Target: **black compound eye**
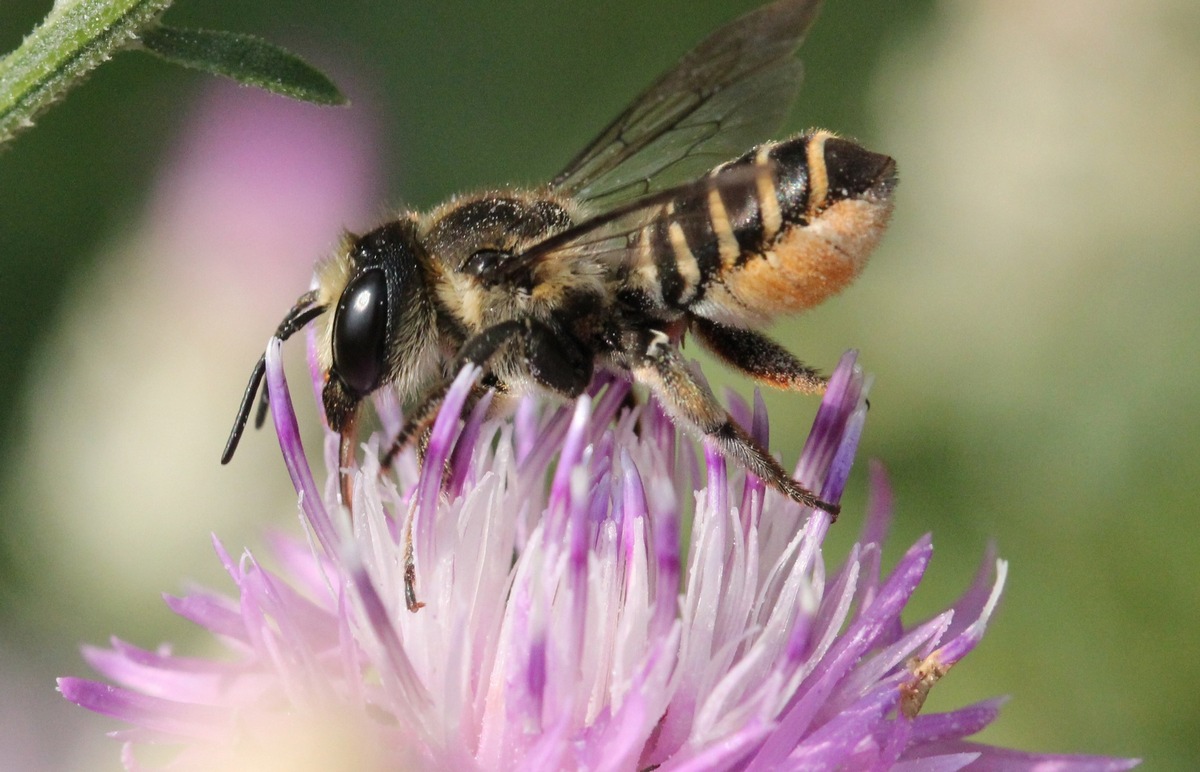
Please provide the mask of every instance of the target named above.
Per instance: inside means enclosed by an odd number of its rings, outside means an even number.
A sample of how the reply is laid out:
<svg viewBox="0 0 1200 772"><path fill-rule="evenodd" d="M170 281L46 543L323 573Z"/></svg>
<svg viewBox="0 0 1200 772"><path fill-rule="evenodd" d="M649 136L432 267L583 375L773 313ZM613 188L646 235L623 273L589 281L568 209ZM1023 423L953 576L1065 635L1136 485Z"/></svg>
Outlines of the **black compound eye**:
<svg viewBox="0 0 1200 772"><path fill-rule="evenodd" d="M349 390L360 396L368 394L378 386L384 367L388 311L386 278L382 269L372 268L354 278L342 293L334 316L332 340L333 369Z"/></svg>

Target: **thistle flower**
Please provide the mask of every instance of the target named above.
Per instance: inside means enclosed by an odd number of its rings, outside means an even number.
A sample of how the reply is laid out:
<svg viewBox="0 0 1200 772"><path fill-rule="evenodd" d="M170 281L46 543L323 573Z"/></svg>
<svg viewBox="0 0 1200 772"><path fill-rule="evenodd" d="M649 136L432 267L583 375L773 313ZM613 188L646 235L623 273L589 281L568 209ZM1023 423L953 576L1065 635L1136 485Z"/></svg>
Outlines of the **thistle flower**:
<svg viewBox="0 0 1200 772"><path fill-rule="evenodd" d="M1001 701L993 699L937 715L920 712L928 689L979 642L1005 584L1006 564L989 554L974 581L953 607L927 620L905 625L899 617L930 561L931 540L923 536L885 576L880 558L891 515L890 491L880 468L871 470L872 497L860 540L839 568L827 573L820 546L831 519L786 500L706 447L703 468L677 439L673 425L652 402L626 411L628 383L605 379L572 405L554 410L524 399L511 421L485 420L488 398L459 419L478 370L460 372L435 423L423 464L409 451L389 475L379 469L380 436L371 437L355 482L353 518L337 507L337 436L326 435L327 482L320 491L301 445L276 340L267 353L268 387L283 455L297 491L309 542L281 536L274 539L275 572L247 552L237 561L216 541L217 552L238 589L232 599L201 590L166 601L175 612L213 632L229 651L224 659L187 658L114 640L110 649L85 648L88 662L118 686L64 677L59 688L73 702L133 725L114 734L125 742L125 765L138 769L133 746L150 742L182 745L169 768L311 768L571 769L964 768L1126 769L1135 762L1094 757L1033 755L966 741L995 717ZM864 421L867 381L849 353L832 378L797 468L797 478L830 502L841 498ZM765 408L734 402L732 411L765 444L769 438ZM402 423L393 395L376 404L386 437ZM403 579L410 556L423 609L406 611Z"/></svg>

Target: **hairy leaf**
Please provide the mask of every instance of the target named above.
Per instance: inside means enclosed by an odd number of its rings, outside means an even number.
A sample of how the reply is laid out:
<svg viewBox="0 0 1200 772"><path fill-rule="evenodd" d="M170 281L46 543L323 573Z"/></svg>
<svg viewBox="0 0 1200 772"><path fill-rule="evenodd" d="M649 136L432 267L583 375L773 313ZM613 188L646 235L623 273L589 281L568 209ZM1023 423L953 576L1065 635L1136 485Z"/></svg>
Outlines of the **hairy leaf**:
<svg viewBox="0 0 1200 772"><path fill-rule="evenodd" d="M345 104L347 100L329 78L297 56L273 44L252 35L220 31L188 30L156 25L145 30L141 37L141 46L146 50L169 61L191 68L227 77L246 85L254 86L292 98L327 105Z"/></svg>

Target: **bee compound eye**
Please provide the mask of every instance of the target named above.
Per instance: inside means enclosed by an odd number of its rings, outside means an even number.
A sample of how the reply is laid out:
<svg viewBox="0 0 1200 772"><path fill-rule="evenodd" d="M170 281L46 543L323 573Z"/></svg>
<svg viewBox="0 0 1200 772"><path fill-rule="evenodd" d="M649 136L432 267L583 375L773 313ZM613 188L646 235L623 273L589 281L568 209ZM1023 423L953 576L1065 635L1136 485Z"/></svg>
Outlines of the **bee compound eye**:
<svg viewBox="0 0 1200 772"><path fill-rule="evenodd" d="M388 312L387 285L386 278L382 269L372 268L352 279L341 295L333 321L332 342L333 369L349 390L360 396L365 396L378 386L384 367Z"/></svg>

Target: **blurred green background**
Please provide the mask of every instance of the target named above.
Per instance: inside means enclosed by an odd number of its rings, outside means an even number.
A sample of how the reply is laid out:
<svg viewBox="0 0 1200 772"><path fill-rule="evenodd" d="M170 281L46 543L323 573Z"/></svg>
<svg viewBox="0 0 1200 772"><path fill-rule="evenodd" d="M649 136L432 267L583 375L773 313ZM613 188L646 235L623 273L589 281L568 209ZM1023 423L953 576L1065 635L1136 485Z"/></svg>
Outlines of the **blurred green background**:
<svg viewBox="0 0 1200 772"><path fill-rule="evenodd" d="M1193 768L1200 757L1200 575L1195 518L1200 499L1200 356L1200 6L1192 0L918 0L830 0L803 53L809 75L789 128L828 127L898 158L902 178L893 229L858 284L824 307L772 331L804 359L827 368L850 346L877 377L863 450L887 463L898 494L892 559L923 532L933 531L937 552L914 612L943 608L966 585L989 539L1012 564L1004 601L981 647L935 689L926 709L937 710L1004 693L1013 697L982 740L1033 750L1142 756L1152 769ZM642 87L704 35L755 4L746 0L468 3L180 0L167 22L256 33L289 46L333 74L355 101L348 111L286 106L134 53L120 54L0 154L0 735L12 769L116 769L118 746L100 735L114 725L67 704L52 689L56 675L90 675L77 647L118 634L146 647L168 639L187 652L202 644L158 599L192 581L224 588L207 534L215 531L232 551L261 547L264 524L294 529L294 500L272 436L252 433L229 469L216 463L249 368L280 315L307 285L311 263L337 240L339 226L360 227L402 205L428 207L459 190L547 179ZM301 123L309 113L347 150L305 178L258 181L284 214L230 206L246 193L236 172L196 192L186 184L204 171L253 171L254 157L205 166L223 114L259 109ZM793 463L816 402L770 394L774 445ZM0 50L12 50L51 4L9 0L0 11ZM826 558L838 562L855 535L866 482L861 462ZM328 220L287 220L292 190L337 201ZM296 140L283 129L257 138L267 148ZM750 393L709 363L713 381Z"/></svg>

